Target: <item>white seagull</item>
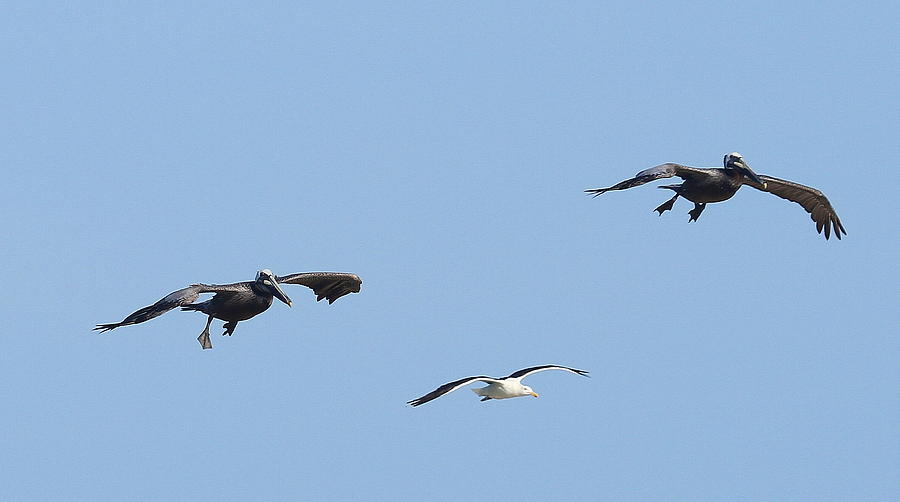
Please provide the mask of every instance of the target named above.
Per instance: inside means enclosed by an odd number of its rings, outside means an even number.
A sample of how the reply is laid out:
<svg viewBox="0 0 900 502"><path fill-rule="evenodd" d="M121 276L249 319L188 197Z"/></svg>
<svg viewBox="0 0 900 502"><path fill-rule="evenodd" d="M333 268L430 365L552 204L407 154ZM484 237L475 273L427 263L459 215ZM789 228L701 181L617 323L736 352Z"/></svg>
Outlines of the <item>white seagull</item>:
<svg viewBox="0 0 900 502"><path fill-rule="evenodd" d="M469 377L445 384L425 395L407 402L414 407L421 405L473 382L478 381L488 383L488 386L470 389L482 398L481 402L493 399L505 399L530 395L536 397L540 396L528 386L522 385L521 380L532 373L548 370L562 370L588 377L588 371L555 365L541 365L518 370L506 377L496 378L485 376L477 376Z"/></svg>

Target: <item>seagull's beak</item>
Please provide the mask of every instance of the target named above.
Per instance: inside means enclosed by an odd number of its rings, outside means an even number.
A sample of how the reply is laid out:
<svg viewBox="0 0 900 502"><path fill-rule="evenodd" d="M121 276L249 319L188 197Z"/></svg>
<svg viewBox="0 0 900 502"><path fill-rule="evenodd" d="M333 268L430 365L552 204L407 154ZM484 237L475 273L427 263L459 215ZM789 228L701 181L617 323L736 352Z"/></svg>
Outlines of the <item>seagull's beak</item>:
<svg viewBox="0 0 900 502"><path fill-rule="evenodd" d="M285 294L278 284L276 280L272 280L272 289L273 295L281 301L286 304L290 307L292 306L292 302L290 298Z"/></svg>
<svg viewBox="0 0 900 502"><path fill-rule="evenodd" d="M533 396L533 397L538 398L539 396L540 395L533 391L529 393Z"/></svg>
<svg viewBox="0 0 900 502"><path fill-rule="evenodd" d="M750 166L743 161L740 161L740 170L742 174L750 179L754 182L760 185L764 188L768 187L767 186L766 182L761 179L750 167Z"/></svg>

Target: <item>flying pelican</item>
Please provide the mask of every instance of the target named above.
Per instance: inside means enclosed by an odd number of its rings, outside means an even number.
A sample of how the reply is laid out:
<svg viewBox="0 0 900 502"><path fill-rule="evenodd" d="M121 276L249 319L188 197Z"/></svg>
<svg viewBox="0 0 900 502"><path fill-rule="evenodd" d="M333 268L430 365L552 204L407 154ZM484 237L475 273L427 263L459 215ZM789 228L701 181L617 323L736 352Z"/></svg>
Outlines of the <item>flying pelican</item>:
<svg viewBox="0 0 900 502"><path fill-rule="evenodd" d="M319 301L325 298L330 304L346 294L359 292L362 281L357 275L349 273L321 272L300 273L277 277L268 269L258 271L255 281L251 281L222 285L195 284L171 293L152 305L137 310L118 323L98 324L94 329L102 333L123 326L141 323L154 318L178 306L185 311L199 311L208 315L206 326L198 338L203 350L212 348L209 330L210 324L214 318L226 321L224 335L231 335L239 321L247 320L267 310L273 304L273 298L277 298L290 307L293 303L278 284L299 284L311 288ZM202 293L216 293L211 299L198 303L194 303Z"/></svg>
<svg viewBox="0 0 900 502"><path fill-rule="evenodd" d="M821 191L796 183L764 175L757 175L736 151L724 156L724 168L696 168L673 163L662 164L639 172L635 177L607 188L588 189L584 191L597 196L611 190L621 190L641 185L658 179L678 176L685 181L680 184L657 187L673 190L675 195L655 209L661 216L664 211L672 209L675 200L681 196L695 203L695 208L689 212L691 222L697 220L707 203L724 201L732 197L742 185L748 185L759 190L768 192L784 199L798 203L811 215L811 219L815 221L818 234L824 230L825 239L829 239L833 226L835 235L839 240L846 232L830 202Z"/></svg>
<svg viewBox="0 0 900 502"><path fill-rule="evenodd" d="M485 387L470 389L475 393L482 397L481 402L493 399L505 399L530 395L536 397L540 396L529 387L521 384L523 378L533 373L548 370L563 370L583 376L589 376L587 371L556 365L542 365L519 370L506 377L496 378L485 376L479 376L469 377L445 384L425 395L407 402L414 407L421 405L473 382L478 381L488 383Z"/></svg>

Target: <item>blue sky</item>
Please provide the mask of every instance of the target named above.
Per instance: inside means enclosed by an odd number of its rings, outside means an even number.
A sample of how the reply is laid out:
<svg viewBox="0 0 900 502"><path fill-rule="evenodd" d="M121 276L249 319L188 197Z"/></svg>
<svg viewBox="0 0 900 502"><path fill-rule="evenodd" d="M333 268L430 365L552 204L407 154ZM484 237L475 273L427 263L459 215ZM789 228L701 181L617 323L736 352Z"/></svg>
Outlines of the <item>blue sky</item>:
<svg viewBox="0 0 900 502"><path fill-rule="evenodd" d="M0 352L1 500L887 500L900 498L900 431L896 190L891 176L900 154L898 3L876 1L858 5L819 2L605 3L474 2L129 4L28 2L7 6L0 24L3 185L3 348ZM178 312L102 335L91 331L190 283L248 281L262 267L279 274L323 270L355 272L364 279L363 291L328 306L297 285L288 287L294 308L278 303L225 339L215 321L212 351L199 350L202 314ZM662 161L718 167L725 152L740 151L756 171L817 187L829 196L850 235L826 242L799 206L748 188L688 225L689 202L660 217L651 210L670 196L652 185L590 199L581 190L613 184ZM591 380L560 372L542 372L526 380L542 397L481 403L466 390L413 409L403 403L447 381L476 374L499 375L544 362L591 370Z"/></svg>

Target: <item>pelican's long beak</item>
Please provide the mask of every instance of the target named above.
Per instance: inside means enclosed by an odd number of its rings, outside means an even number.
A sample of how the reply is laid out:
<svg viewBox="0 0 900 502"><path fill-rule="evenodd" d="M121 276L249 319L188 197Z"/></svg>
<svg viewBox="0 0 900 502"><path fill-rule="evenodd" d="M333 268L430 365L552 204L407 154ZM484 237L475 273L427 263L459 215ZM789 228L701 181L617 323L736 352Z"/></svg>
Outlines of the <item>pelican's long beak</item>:
<svg viewBox="0 0 900 502"><path fill-rule="evenodd" d="M750 167L746 162L742 161L740 162L741 170L740 168L741 173L756 183L762 185L763 189L767 187L766 182L761 179Z"/></svg>
<svg viewBox="0 0 900 502"><path fill-rule="evenodd" d="M533 397L537 398L539 397L539 393L538 395L537 393L533 391L530 393Z"/></svg>
<svg viewBox="0 0 900 502"><path fill-rule="evenodd" d="M273 280L272 283L273 288L272 289L273 295L281 301L288 305L290 307L292 306L292 302L290 298L285 294L278 284L276 280Z"/></svg>

